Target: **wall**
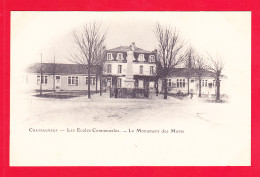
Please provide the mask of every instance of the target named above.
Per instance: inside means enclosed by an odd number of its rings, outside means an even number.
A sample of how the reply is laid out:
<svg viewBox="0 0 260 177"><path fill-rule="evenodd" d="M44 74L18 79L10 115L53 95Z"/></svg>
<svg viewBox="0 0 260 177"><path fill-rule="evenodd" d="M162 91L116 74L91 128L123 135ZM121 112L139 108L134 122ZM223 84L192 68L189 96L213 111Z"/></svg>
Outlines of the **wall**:
<svg viewBox="0 0 260 177"><path fill-rule="evenodd" d="M151 76L154 74L150 74L150 66L154 66L154 70L156 67L156 65L151 63L133 63L133 74L136 75L144 75ZM140 68L141 64L143 67L143 74L140 74Z"/></svg>
<svg viewBox="0 0 260 177"><path fill-rule="evenodd" d="M115 62L108 62L106 63L105 67L106 67L104 71L105 76L106 75L111 74L117 76L126 75L127 63ZM153 74L150 74L150 66L153 66L155 71L156 67L156 65L151 63L134 63L133 61L133 74L136 75L147 75L151 76ZM111 64L111 73L108 73L107 70L107 66L106 66L107 64ZM122 65L122 73L118 73L118 65ZM141 64L143 67L143 74L140 74L140 68Z"/></svg>
<svg viewBox="0 0 260 177"><path fill-rule="evenodd" d="M171 77L169 78L168 79L167 85L168 89L168 93L172 93L175 94L179 92L184 94L187 93L188 93L188 79L185 77ZM207 80L207 86L204 84L204 88L202 85L201 89L201 93L204 94L215 94L216 87L214 82L214 87L213 84L213 80L215 80L215 78L209 77L202 77L201 80L204 80L204 83L205 83L205 80ZM192 76L189 80L190 84L189 86L190 92L192 92L196 94L199 94L199 81L197 78L193 77ZM185 87L177 87L177 79L184 79L185 81ZM222 92L223 89L225 84L225 79L221 79L221 89L221 94L224 94L224 92ZM162 92L162 81L160 78L159 83L159 92ZM169 87L169 79L171 79L171 87ZM209 87L210 84L212 84L212 87ZM193 79L193 83L192 81Z"/></svg>
<svg viewBox="0 0 260 177"><path fill-rule="evenodd" d="M88 85L86 83L86 79L87 75L58 75L61 76L61 90L86 90L88 89ZM25 89L32 90L39 90L40 88L40 84L37 84L37 74L26 74L24 79L24 83ZM42 84L42 90L53 90L53 76L51 75L44 75L42 76L47 76L47 84ZM78 81L78 86L74 85L68 85L68 76L78 76L79 82ZM96 85L91 85L91 90L96 90ZM98 91L100 87L100 81L98 77ZM39 74L38 74L39 76L41 75ZM93 75L92 75L93 77L95 76Z"/></svg>
<svg viewBox="0 0 260 177"><path fill-rule="evenodd" d="M61 90L88 90L88 84L86 84L86 81L87 75L62 75L61 78ZM78 77L78 85L69 85L68 82L68 77L71 76ZM91 88L89 89L94 91L96 89L96 85L92 85L91 83L90 87ZM100 83L99 85L100 82L98 78L98 91L100 87ZM93 74L93 76L91 78L95 76Z"/></svg>

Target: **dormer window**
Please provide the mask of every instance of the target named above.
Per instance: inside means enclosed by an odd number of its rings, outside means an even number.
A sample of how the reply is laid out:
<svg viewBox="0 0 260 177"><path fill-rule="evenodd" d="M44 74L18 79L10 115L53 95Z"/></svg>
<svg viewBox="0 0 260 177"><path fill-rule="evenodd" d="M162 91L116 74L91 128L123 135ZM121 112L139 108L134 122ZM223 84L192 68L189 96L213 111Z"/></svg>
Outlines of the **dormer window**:
<svg viewBox="0 0 260 177"><path fill-rule="evenodd" d="M117 56L117 60L123 60L123 54L122 53L118 53Z"/></svg>
<svg viewBox="0 0 260 177"><path fill-rule="evenodd" d="M144 60L144 54L139 54L139 56L138 61L139 61L143 62Z"/></svg>
<svg viewBox="0 0 260 177"><path fill-rule="evenodd" d="M113 53L108 53L107 56L107 60L112 60L113 59L112 54Z"/></svg>
<svg viewBox="0 0 260 177"><path fill-rule="evenodd" d="M150 62L153 62L151 63L155 62L155 56L154 55L150 55L149 58Z"/></svg>

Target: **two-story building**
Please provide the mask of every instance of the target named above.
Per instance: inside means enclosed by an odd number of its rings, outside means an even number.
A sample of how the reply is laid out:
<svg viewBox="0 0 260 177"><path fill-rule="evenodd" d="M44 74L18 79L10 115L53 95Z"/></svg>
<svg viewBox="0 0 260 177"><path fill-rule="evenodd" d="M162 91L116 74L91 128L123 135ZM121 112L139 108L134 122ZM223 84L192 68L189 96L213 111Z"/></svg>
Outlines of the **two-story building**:
<svg viewBox="0 0 260 177"><path fill-rule="evenodd" d="M122 46L107 50L106 53L106 62L105 62L103 75L106 79L107 86L111 87L110 86L118 88L154 88L154 83L156 67L155 60L156 55L156 51L149 51L136 47L134 42L129 46Z"/></svg>

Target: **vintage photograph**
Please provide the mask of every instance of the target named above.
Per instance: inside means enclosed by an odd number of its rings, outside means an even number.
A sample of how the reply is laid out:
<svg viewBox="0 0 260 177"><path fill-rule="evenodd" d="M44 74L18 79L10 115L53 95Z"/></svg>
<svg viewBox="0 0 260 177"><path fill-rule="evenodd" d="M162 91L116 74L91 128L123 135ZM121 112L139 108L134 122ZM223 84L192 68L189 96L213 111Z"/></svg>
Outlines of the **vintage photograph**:
<svg viewBox="0 0 260 177"><path fill-rule="evenodd" d="M245 12L108 12L46 11L12 11L11 16L11 60L10 157L10 166L251 166L251 12Z"/></svg>

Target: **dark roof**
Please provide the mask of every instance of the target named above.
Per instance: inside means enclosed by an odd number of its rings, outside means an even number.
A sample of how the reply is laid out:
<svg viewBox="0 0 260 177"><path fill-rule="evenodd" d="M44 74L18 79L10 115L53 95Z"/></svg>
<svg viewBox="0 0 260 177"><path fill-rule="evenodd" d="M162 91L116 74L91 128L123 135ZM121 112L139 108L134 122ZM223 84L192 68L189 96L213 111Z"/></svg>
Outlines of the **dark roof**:
<svg viewBox="0 0 260 177"><path fill-rule="evenodd" d="M131 46L119 46L121 47L117 47L112 49L107 50L107 51L111 51L124 52L130 51ZM143 53L153 53L151 52L137 47L133 47L135 48L134 52L137 52L140 53L138 52Z"/></svg>
<svg viewBox="0 0 260 177"><path fill-rule="evenodd" d="M192 76L190 77L198 76L198 75L201 71L201 76L204 77L213 77L216 75L213 72L206 70L205 69L200 71L200 70L193 68L190 69L186 68L175 68L169 75L168 77L185 77Z"/></svg>
<svg viewBox="0 0 260 177"><path fill-rule="evenodd" d="M87 68L85 65L75 64L61 64L55 63L57 64L49 63L42 63L42 73L46 73L45 74L49 73L53 73L54 70L56 74L87 74ZM30 65L27 69L27 72L32 73L41 73L41 64L39 63L38 63ZM91 74L95 73L96 67L91 70Z"/></svg>

